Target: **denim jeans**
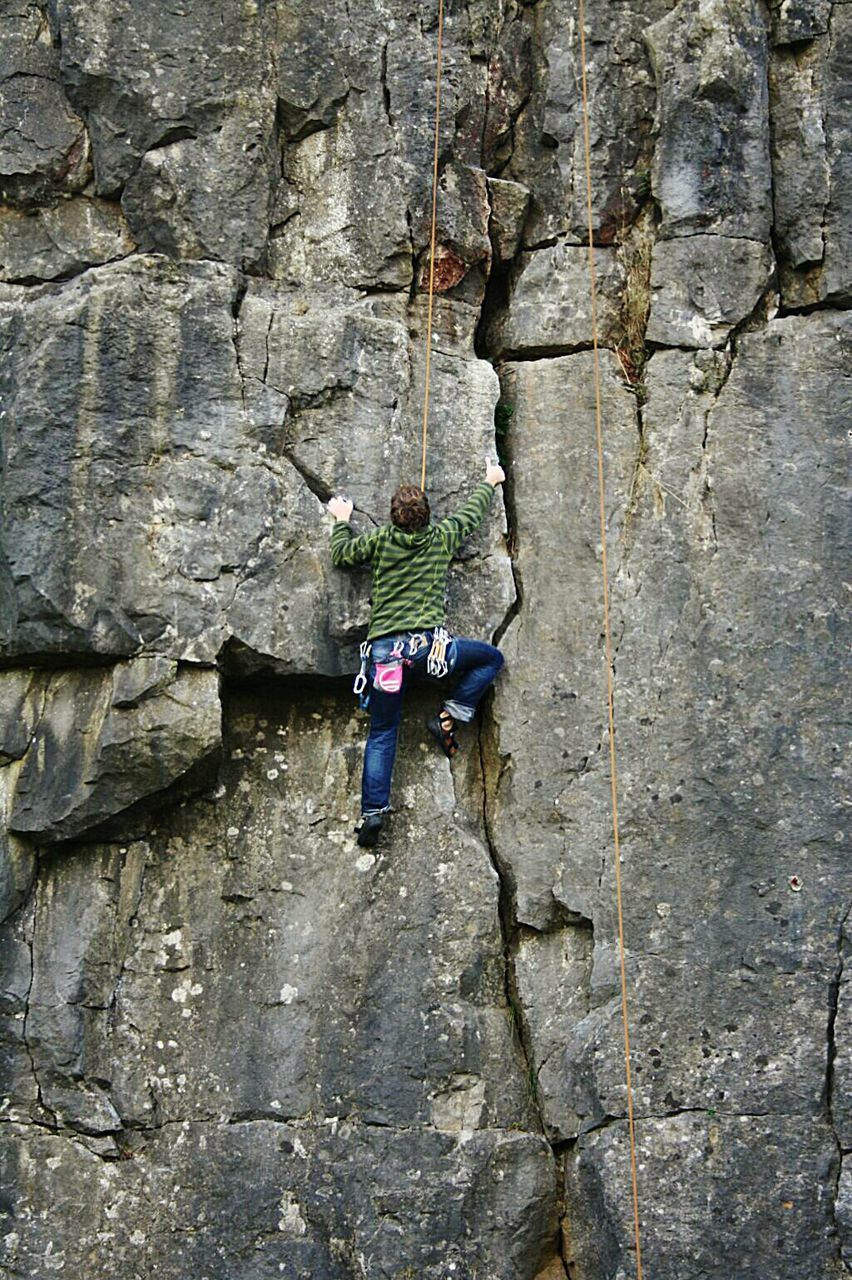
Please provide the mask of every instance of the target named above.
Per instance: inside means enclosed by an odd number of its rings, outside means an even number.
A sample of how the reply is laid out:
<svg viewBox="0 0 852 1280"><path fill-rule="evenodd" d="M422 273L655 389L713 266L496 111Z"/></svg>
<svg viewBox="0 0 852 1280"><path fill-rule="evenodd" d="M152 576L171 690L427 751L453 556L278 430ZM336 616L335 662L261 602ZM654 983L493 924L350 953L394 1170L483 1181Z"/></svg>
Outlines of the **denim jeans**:
<svg viewBox="0 0 852 1280"><path fill-rule="evenodd" d="M373 642L370 673L371 682L370 703L371 724L365 751L362 784L362 813L383 812L389 807L390 787L396 751L405 684L411 673L424 672L432 636L432 632L425 632L428 642L411 659L411 666L406 668L403 688L396 694L385 692L373 683L375 663L387 660L396 637L381 637ZM503 656L498 649L487 643L461 638L455 638L455 661L451 675L444 678L452 685L452 698L446 699L443 704L454 718L461 721L471 721L478 704L503 665ZM407 657L410 648L406 645L404 652Z"/></svg>

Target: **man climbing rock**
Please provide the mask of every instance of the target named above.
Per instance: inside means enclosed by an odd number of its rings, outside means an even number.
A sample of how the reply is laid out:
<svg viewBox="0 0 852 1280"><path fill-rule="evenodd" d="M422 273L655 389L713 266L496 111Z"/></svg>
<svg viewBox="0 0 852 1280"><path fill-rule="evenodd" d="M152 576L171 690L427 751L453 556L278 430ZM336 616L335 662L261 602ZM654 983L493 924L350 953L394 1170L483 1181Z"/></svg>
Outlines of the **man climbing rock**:
<svg viewBox="0 0 852 1280"><path fill-rule="evenodd" d="M504 663L501 652L491 644L452 636L444 629L446 577L451 559L462 542L480 525L488 510L496 486L506 479L501 466L488 464L485 478L457 513L431 525L429 499L419 487L408 485L398 488L391 501L391 523L357 537L349 524L353 503L340 497L331 498L327 508L336 519L330 536L333 566L346 569L369 561L372 567L372 614L366 643L362 646L362 668L355 689L367 692L371 721L364 759L362 786L362 817L358 832L358 845L369 847L376 845L388 805L407 672L416 671L439 677L458 676L451 698L446 698L439 712L427 722L429 730L449 759L458 751L454 725L472 720L477 706Z"/></svg>

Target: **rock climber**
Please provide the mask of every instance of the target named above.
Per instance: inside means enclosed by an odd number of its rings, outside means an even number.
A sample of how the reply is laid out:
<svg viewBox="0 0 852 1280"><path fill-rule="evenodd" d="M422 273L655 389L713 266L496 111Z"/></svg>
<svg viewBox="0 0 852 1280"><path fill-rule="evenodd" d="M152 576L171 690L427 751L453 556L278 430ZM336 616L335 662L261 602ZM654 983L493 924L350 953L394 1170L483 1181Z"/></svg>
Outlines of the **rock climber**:
<svg viewBox="0 0 852 1280"><path fill-rule="evenodd" d="M372 565L372 612L367 638L361 648L361 670L354 687L370 710L371 723L365 751L362 780L362 817L356 830L360 847L375 846L387 812L406 677L409 672L423 672L441 678L459 676L451 695L426 725L450 760L457 753L456 723L472 721L477 706L504 663L499 649L484 642L451 636L445 629L445 588L449 564L459 545L483 522L497 485L506 480L502 467L489 462L484 480L478 484L468 501L454 514L432 525L428 496L417 486L403 485L392 495L390 524L357 536L349 523L354 503L336 496L326 504L335 521L330 537L333 566L344 569L368 562Z"/></svg>

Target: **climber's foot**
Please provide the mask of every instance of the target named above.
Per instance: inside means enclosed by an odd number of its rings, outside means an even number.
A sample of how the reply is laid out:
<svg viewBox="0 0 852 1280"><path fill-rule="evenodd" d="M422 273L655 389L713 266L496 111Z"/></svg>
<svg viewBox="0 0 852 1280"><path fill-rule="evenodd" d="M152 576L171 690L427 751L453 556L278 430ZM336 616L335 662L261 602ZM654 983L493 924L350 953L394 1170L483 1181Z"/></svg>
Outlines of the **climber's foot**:
<svg viewBox="0 0 852 1280"><path fill-rule="evenodd" d="M438 714L427 721L427 727L440 746L447 758L452 759L459 749L459 745L454 735L455 721L448 711L442 709Z"/></svg>
<svg viewBox="0 0 852 1280"><path fill-rule="evenodd" d="M363 816L360 825L355 829L357 833L357 844L361 847L372 847L376 845L383 825L383 818L381 814L369 814Z"/></svg>

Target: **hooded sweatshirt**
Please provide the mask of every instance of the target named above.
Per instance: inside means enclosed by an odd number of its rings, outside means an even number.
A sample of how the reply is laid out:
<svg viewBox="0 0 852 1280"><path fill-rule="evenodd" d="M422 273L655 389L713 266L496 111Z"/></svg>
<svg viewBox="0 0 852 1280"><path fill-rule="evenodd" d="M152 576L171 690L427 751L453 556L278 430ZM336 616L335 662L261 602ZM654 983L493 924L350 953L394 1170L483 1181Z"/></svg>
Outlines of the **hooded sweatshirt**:
<svg viewBox="0 0 852 1280"><path fill-rule="evenodd" d="M398 632L432 629L443 624L445 616L445 589L449 563L462 541L478 527L487 513L494 491L493 486L485 480L477 486L469 500L455 514L415 532L403 531L392 524L356 537L348 522L336 521L331 534L331 553L334 566L346 568L368 562L372 564L372 614L367 640Z"/></svg>

